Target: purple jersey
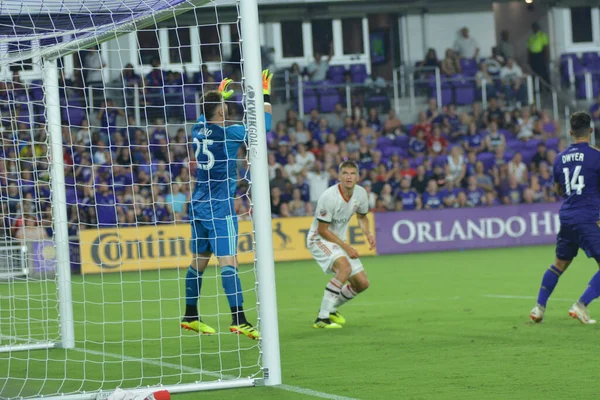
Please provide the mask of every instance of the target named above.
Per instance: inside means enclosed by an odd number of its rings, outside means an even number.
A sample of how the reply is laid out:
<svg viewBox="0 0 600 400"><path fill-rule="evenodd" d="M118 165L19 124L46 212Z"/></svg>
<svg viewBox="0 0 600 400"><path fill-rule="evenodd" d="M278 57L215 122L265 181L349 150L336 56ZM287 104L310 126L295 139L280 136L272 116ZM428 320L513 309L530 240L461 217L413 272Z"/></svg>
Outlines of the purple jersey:
<svg viewBox="0 0 600 400"><path fill-rule="evenodd" d="M523 190L521 186L518 186L514 188L508 187L504 190L503 195L509 199L510 204L519 204L522 202L523 196Z"/></svg>
<svg viewBox="0 0 600 400"><path fill-rule="evenodd" d="M402 191L398 192L397 197L402 203L403 207L403 210L415 210L417 205L416 200L417 200L419 196L417 192L413 190L410 190L406 191Z"/></svg>
<svg viewBox="0 0 600 400"><path fill-rule="evenodd" d="M458 195L461 191L461 189L457 188L455 188L451 190L445 189L441 191L440 192L444 201L448 201L452 202L456 200Z"/></svg>
<svg viewBox="0 0 600 400"><path fill-rule="evenodd" d="M427 191L423 193L422 198L423 207L425 208L427 205L429 209L436 209L443 208L442 197L443 196L439 193L431 194Z"/></svg>
<svg viewBox="0 0 600 400"><path fill-rule="evenodd" d="M159 204L155 205L155 216L156 222L168 222L170 219L169 213L167 209L164 205L157 205Z"/></svg>
<svg viewBox="0 0 600 400"><path fill-rule="evenodd" d="M311 120L309 120L307 124L307 128L309 132L313 133L317 131L319 128L319 120L315 121Z"/></svg>
<svg viewBox="0 0 600 400"><path fill-rule="evenodd" d="M103 195L97 191L95 196L96 204L96 209L98 225L101 226L113 226L117 224L117 216L115 204L115 199L114 194L110 191Z"/></svg>
<svg viewBox="0 0 600 400"><path fill-rule="evenodd" d="M427 149L426 141L422 141L415 138L413 138L410 142L409 146L411 150L415 153L425 153Z"/></svg>
<svg viewBox="0 0 600 400"><path fill-rule="evenodd" d="M571 224L584 223L599 220L600 198L600 153L586 143L574 143L557 156L553 168L554 181L562 187L564 201L559 212L561 222L567 222Z"/></svg>
<svg viewBox="0 0 600 400"><path fill-rule="evenodd" d="M468 145L473 148L481 146L483 139L481 135L477 134L472 134L474 135L470 135L467 137L468 143Z"/></svg>
<svg viewBox="0 0 600 400"><path fill-rule="evenodd" d="M126 173L119 174L114 176L113 179L113 185L115 192L120 193L124 192L126 187L130 186L133 184L133 180L130 172L126 172Z"/></svg>
<svg viewBox="0 0 600 400"><path fill-rule="evenodd" d="M297 187L300 191L301 195L301 199L306 202L308 202L310 199L310 189L308 183L304 182L303 183L297 186Z"/></svg>
<svg viewBox="0 0 600 400"><path fill-rule="evenodd" d="M343 141L347 139L349 137L351 133L356 133L356 130L353 128L345 129L347 128L342 128L337 131L336 137L338 141Z"/></svg>
<svg viewBox="0 0 600 400"><path fill-rule="evenodd" d="M474 190L467 190L466 194L467 194L468 203L472 205L473 206L479 206L483 204L483 201L485 194L483 190L479 188L478 188Z"/></svg>

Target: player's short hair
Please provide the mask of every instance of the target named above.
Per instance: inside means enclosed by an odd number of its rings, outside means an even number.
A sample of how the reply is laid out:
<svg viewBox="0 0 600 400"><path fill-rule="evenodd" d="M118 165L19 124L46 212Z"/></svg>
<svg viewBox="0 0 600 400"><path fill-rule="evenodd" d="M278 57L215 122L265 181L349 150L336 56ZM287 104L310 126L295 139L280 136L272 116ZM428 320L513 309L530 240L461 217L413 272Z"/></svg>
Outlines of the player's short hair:
<svg viewBox="0 0 600 400"><path fill-rule="evenodd" d="M345 160L340 164L338 168L338 172L340 172L345 168L352 168L357 170L358 172L359 168L357 164L357 163L351 160Z"/></svg>
<svg viewBox="0 0 600 400"><path fill-rule="evenodd" d="M570 117L570 122L571 130L575 138L581 138L589 136L590 132L591 122L591 118L589 114L585 112L574 112Z"/></svg>
<svg viewBox="0 0 600 400"><path fill-rule="evenodd" d="M223 99L221 93L215 90L213 90L205 93L200 101L201 105L201 112L205 117L206 120L209 121L214 117L219 107L222 107L222 103Z"/></svg>

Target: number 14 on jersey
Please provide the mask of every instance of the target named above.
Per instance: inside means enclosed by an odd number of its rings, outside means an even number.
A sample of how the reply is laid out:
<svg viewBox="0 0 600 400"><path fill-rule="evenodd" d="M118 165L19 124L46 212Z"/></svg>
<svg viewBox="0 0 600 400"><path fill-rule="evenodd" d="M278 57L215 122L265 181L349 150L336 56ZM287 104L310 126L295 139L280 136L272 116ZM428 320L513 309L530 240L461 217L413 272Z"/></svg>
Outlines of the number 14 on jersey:
<svg viewBox="0 0 600 400"><path fill-rule="evenodd" d="M583 190L585 186L584 180L584 176L580 174L582 166L578 165L574 169L572 178L570 176L570 172L569 168L563 168L564 178L565 176L565 194L569 197L571 194L574 190L576 195L581 195Z"/></svg>

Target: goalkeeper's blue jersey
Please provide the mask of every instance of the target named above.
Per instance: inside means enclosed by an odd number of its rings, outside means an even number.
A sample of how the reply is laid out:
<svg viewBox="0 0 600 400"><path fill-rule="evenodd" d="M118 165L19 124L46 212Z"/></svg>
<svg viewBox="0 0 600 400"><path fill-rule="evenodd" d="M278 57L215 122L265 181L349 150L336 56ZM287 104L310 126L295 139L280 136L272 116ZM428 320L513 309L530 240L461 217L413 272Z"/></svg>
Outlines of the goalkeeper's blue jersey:
<svg viewBox="0 0 600 400"><path fill-rule="evenodd" d="M238 180L236 163L240 146L246 143L247 137L246 128L242 125L233 125L225 127L206 122L202 114L192 129L192 138L193 148L197 162L197 179L192 198L192 205L194 218L207 220L215 218L221 218L235 215L234 204L234 199ZM270 130L271 122L271 114L265 113L266 130Z"/></svg>

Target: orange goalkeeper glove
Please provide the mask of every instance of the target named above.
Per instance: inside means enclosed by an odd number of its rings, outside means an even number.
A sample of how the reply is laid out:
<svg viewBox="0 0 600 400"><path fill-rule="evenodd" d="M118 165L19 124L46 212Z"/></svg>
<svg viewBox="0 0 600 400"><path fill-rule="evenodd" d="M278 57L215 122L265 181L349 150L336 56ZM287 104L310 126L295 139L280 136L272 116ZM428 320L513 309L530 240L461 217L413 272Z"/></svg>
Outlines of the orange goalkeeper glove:
<svg viewBox="0 0 600 400"><path fill-rule="evenodd" d="M228 90L229 85L233 82L233 80L229 78L224 78L221 82L218 88L218 92L221 93L222 96L224 100L227 100L234 94L234 90L230 89Z"/></svg>
<svg viewBox="0 0 600 400"><path fill-rule="evenodd" d="M266 69L262 71L262 80L263 90L264 102L266 103L270 103L271 86L271 82L273 77L273 73L272 73L267 69Z"/></svg>

